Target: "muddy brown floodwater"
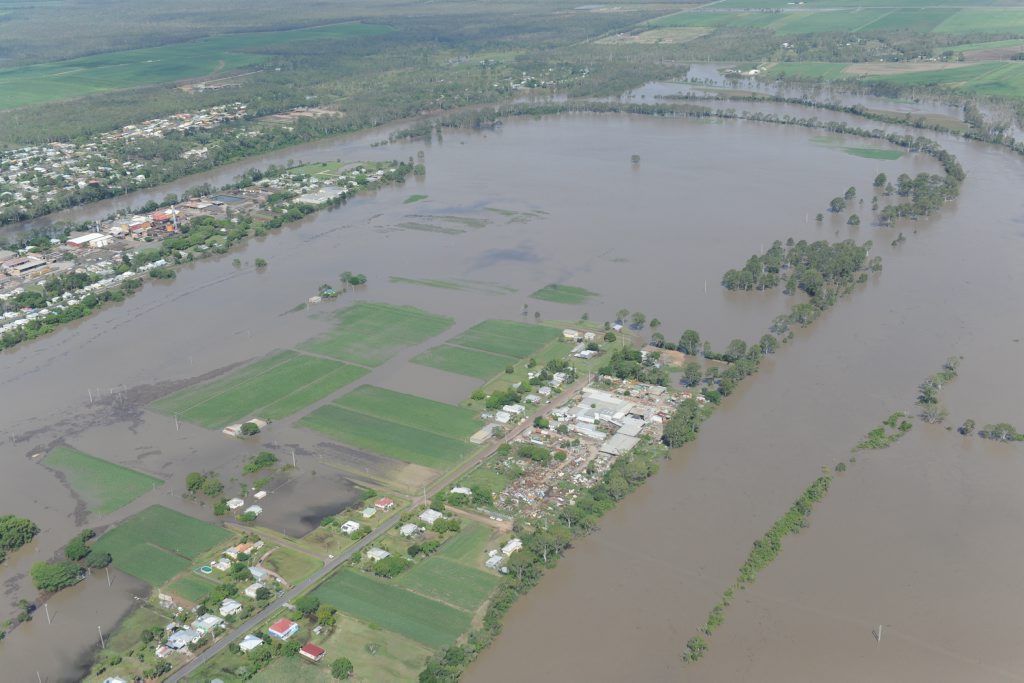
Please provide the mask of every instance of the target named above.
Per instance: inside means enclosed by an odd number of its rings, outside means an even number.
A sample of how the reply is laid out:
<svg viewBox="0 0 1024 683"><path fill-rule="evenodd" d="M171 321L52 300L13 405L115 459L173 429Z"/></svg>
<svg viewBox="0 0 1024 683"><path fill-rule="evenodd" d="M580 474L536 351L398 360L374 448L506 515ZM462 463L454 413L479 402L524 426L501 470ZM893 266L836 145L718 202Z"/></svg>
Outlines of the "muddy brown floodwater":
<svg viewBox="0 0 1024 683"><path fill-rule="evenodd" d="M297 478L264 501L270 526L295 533L356 494L353 483L391 477L412 492L429 473L327 443L319 435L292 426L297 416L273 424L251 444L148 412L146 402L196 378L301 342L329 328L332 311L360 299L414 305L456 319L450 330L417 348L407 349L360 380L451 402L469 394L474 382L407 363L412 356L486 318L519 318L525 301L546 320L609 319L622 307L660 318L667 338L693 327L719 347L736 336L755 340L792 301L779 293L727 293L716 285L721 275L776 239L873 239L886 267L770 361L658 475L621 505L510 613L504 634L476 663L468 679L656 680L754 678L770 653L784 680L813 679L800 665L800 653L847 648L846 640L871 636L853 628L837 643L811 624L797 641L774 642L803 623L765 624L762 612L737 600L705 661L683 670L681 647L731 580L749 547L825 464L833 464L891 409L909 406L916 385L952 353L965 354L961 377L948 392L953 418L1012 420L1020 386L1021 302L1009 294L1020 289L1024 209L1017 186L1024 164L998 150L943 140L971 173L960 202L935 219L899 227L910 239L898 250L887 246L899 230L848 228L839 217L818 226L812 217L851 184L869 199L873 175L939 171L934 161L919 155L885 162L847 155L836 145L818 144L811 130L738 121L706 123L584 114L509 123L496 132L445 134L444 141L369 147L380 133L324 142L288 158L370 160L425 155L429 175L309 218L228 254L182 270L172 284L150 283L127 301L0 357L4 404L0 417L3 509L33 518L44 532L3 566L7 602L35 595L26 576L32 561L51 557L83 526L101 529L157 502L212 521L209 509L181 499L186 472L208 469L237 480L244 460L265 447L296 454ZM937 428L919 427L900 448L863 457L821 507L893 491L907 504L947 505L948 517L984 524L974 506L1020 480L1015 448L971 442L971 448ZM98 575L59 595L59 619L16 629L0 648L0 657L9 680L75 680L97 641L97 625L108 633L144 588L118 572L111 587ZM1024 615L1011 600L989 601L990 590L1010 590L1009 573L984 564L955 597L927 592L932 603L902 601L907 581L878 579L872 588L889 613L862 617L904 626L904 642L931 641L914 623L948 624L946 635L957 648L1024 625ZM845 514L830 528L826 511L749 593L813 599L785 567L801 545L812 546L801 567L825 566L856 606L860 575L874 571L873 532L887 509L880 501L870 515ZM62 482L30 456L60 442L161 477L166 484L107 517L88 516ZM944 449L973 478L958 497L927 497L924 463L935 468L934 449ZM370 285L331 304L289 312L345 269L366 273ZM529 293L550 281L575 285L600 293L586 305L570 306L528 300ZM906 543L886 549L890 563L934 573L950 568ZM856 532L864 549L840 564L811 545ZM1024 556L1018 537L988 533L977 540L1002 543L998 556L1008 561ZM892 674L921 671L930 649L894 660ZM871 488L895 465L909 471L902 487ZM995 615L978 634L957 616L970 610ZM391 281L391 277L459 282L457 290ZM944 552L986 552L985 547L962 548L936 528ZM1007 516L1019 518L1024 503L1001 499ZM257 256L270 262L263 273L250 267ZM730 669L742 655L749 669ZM873 672L846 668L862 680ZM280 161L275 154L247 166ZM427 200L403 204L415 192Z"/></svg>

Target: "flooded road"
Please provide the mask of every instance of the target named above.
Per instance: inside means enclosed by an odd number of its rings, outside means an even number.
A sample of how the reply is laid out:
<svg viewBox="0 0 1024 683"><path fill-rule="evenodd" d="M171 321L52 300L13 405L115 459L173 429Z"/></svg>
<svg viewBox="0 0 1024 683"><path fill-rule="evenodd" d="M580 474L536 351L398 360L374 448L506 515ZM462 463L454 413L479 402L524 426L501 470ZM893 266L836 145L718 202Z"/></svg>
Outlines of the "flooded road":
<svg viewBox="0 0 1024 683"><path fill-rule="evenodd" d="M250 444L143 410L145 403L199 377L297 344L329 328L332 312L359 299L413 305L456 320L442 336L401 353L360 381L454 402L470 393L475 383L407 363L416 353L486 318L520 318L524 302L550 320L610 320L621 307L659 317L667 339L692 326L719 348L735 337L755 340L793 301L779 293L729 293L717 286L722 273L777 239L873 239L886 270L833 309L768 363L656 477L629 498L509 615L505 632L470 671L470 681L523 673L522 652L531 652L530 674L538 680L676 680L683 677L729 678L730 633L756 643L756 617L737 600L705 661L684 671L678 657L684 643L734 576L750 545L816 475L820 465L835 464L861 436L894 409L911 405L916 385L953 353L965 355L961 378L948 389L952 419L1013 420L1006 407L1019 404L1021 303L1006 294L1020 289L1024 207L1014 187L1024 165L998 150L946 142L971 174L959 204L933 219L886 231L828 216L820 227L813 216L852 184L869 203L873 175L939 171L934 161L918 155L886 162L849 155L840 146L815 142L816 130L739 121L701 123L636 117L577 115L508 122L499 132L445 132L443 143L408 143L370 148L380 134L327 143L283 158L373 160L425 155L427 176L311 217L223 256L186 267L170 285L148 282L138 295L0 358L5 400L0 423L6 509L33 518L45 531L33 545L9 558L4 569L7 602L35 595L26 577L31 562L55 555L78 528L107 526L157 502L212 521L211 511L181 497L187 471L216 471L231 489L246 459L263 448L295 452L299 478L331 470L331 484L295 485L266 499L267 519L287 532L303 529L322 511L351 499L356 481L371 483L379 466L291 424L308 410L274 424ZM140 589L119 573L112 587L96 577L62 595L62 618L75 627L57 635L69 654L62 662L48 657L39 619L13 632L0 650L0 658L15 680L76 678L72 665L94 645L97 625L110 630ZM69 490L32 456L59 442L163 478L166 484L107 517L86 516ZM370 284L331 303L298 311L295 307L346 270L366 273ZM552 281L586 288L600 295L586 305L568 306L527 299L530 292ZM891 459L928 458L908 440L897 449L865 457L865 473ZM867 478L854 469L823 504ZM1014 451L975 445L976 457L1007 459ZM410 491L428 473L402 471ZM887 245L901 229L909 241L897 250ZM262 273L250 265L258 257L270 262ZM458 283L458 287L426 286L424 280ZM1004 552L1024 556L1009 537ZM794 546L819 533L816 523ZM404 203L414 192L428 199Z"/></svg>

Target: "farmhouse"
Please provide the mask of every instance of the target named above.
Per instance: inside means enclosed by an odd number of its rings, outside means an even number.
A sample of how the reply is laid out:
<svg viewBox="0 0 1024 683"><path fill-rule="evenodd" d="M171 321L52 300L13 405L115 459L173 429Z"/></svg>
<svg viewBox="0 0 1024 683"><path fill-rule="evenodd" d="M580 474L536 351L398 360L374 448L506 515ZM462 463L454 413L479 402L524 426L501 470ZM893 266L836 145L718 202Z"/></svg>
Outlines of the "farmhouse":
<svg viewBox="0 0 1024 683"><path fill-rule="evenodd" d="M373 517L377 513L377 509L373 507L368 507L363 509L361 514L364 519L368 519Z"/></svg>
<svg viewBox="0 0 1024 683"><path fill-rule="evenodd" d="M456 486L451 489L450 493L455 494L468 495L472 495L472 491L470 488L463 486Z"/></svg>
<svg viewBox="0 0 1024 683"><path fill-rule="evenodd" d="M253 514L258 517L263 511L262 507L254 504L245 509L244 514Z"/></svg>
<svg viewBox="0 0 1024 683"><path fill-rule="evenodd" d="M226 506L227 506L229 510L236 510L244 505L244 500L240 498L232 498L226 502Z"/></svg>
<svg viewBox="0 0 1024 683"><path fill-rule="evenodd" d="M227 558L222 557L216 562L212 564L212 567L220 571L227 571L231 566L231 561Z"/></svg>
<svg viewBox="0 0 1024 683"><path fill-rule="evenodd" d="M313 662L318 662L322 660L325 654L325 650L311 643L307 643L299 650L299 654Z"/></svg>
<svg viewBox="0 0 1024 683"><path fill-rule="evenodd" d="M269 627L268 631L271 636L282 640L286 640L299 631L299 624L287 619L282 618Z"/></svg>
<svg viewBox="0 0 1024 683"><path fill-rule="evenodd" d="M192 622L191 628L201 634L205 634L224 624L224 619L212 614L207 614Z"/></svg>
<svg viewBox="0 0 1024 683"><path fill-rule="evenodd" d="M257 591L264 586L261 582L257 582L252 584L245 588L243 592L245 596L255 600L257 597Z"/></svg>
<svg viewBox="0 0 1024 683"><path fill-rule="evenodd" d="M374 562L378 562L389 557L391 553L379 547L375 547L370 549L367 553L367 557L374 561Z"/></svg>
<svg viewBox="0 0 1024 683"><path fill-rule="evenodd" d="M517 538L513 538L501 548L502 555L509 556L523 547L523 544L521 540Z"/></svg>
<svg viewBox="0 0 1024 683"><path fill-rule="evenodd" d="M251 575L255 580L259 581L263 581L269 578L270 574L266 570L259 567L249 567L248 569Z"/></svg>
<svg viewBox="0 0 1024 683"><path fill-rule="evenodd" d="M188 644L197 642L201 638L202 634L197 631L190 629L182 629L172 634L167 641L167 646L173 650L179 650L187 646Z"/></svg>
<svg viewBox="0 0 1024 683"><path fill-rule="evenodd" d="M419 518L427 524L431 526L434 522L443 517L442 513L432 509L428 509L419 515Z"/></svg>
<svg viewBox="0 0 1024 683"><path fill-rule="evenodd" d="M350 520L341 525L340 530L343 534L350 535L359 529L362 526L357 522Z"/></svg>
<svg viewBox="0 0 1024 683"><path fill-rule="evenodd" d="M241 603L231 598L225 598L222 602L218 612L223 618L237 613L241 611L243 607Z"/></svg>
<svg viewBox="0 0 1024 683"><path fill-rule="evenodd" d="M374 507L379 510L388 511L394 509L395 505L394 501L389 498L385 497L379 499L374 503Z"/></svg>
<svg viewBox="0 0 1024 683"><path fill-rule="evenodd" d="M239 649L243 652L248 652L262 645L263 643L262 639L257 636L248 633L239 644Z"/></svg>
<svg viewBox="0 0 1024 683"><path fill-rule="evenodd" d="M401 536L408 538L412 537L420 533L421 529L418 525L412 523L408 523L401 526L399 531Z"/></svg>

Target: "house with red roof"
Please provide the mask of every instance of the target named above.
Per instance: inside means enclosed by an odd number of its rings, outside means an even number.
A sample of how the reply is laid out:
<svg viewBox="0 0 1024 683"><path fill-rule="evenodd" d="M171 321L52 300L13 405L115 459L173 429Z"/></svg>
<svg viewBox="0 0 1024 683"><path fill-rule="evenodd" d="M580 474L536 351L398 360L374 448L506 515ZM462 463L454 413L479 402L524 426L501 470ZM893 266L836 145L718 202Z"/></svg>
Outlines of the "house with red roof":
<svg viewBox="0 0 1024 683"><path fill-rule="evenodd" d="M325 650L311 643L307 643L299 650L299 654L313 662L318 662L322 660L325 654Z"/></svg>
<svg viewBox="0 0 1024 683"><path fill-rule="evenodd" d="M286 640L296 633L300 628L298 624L288 619L282 618L270 626L268 631L271 636L282 640Z"/></svg>
<svg viewBox="0 0 1024 683"><path fill-rule="evenodd" d="M395 503L392 499L385 497L375 501L374 506L377 510L388 511L394 509Z"/></svg>

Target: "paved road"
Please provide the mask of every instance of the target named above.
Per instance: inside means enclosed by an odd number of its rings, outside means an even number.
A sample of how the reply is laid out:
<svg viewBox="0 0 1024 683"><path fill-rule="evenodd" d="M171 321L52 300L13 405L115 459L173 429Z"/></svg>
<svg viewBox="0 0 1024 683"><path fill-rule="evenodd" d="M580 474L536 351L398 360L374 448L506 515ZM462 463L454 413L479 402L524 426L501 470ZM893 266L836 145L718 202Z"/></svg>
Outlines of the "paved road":
<svg viewBox="0 0 1024 683"><path fill-rule="evenodd" d="M424 503L423 499L415 499L395 513L365 537L328 562L311 576L287 591L264 608L222 635L213 644L166 679L168 683L176 683L184 679L211 659L244 634L251 632L275 612L329 575L355 554L381 537L397 524L402 514ZM479 454L435 481L425 492L430 496L447 487L497 450L499 443ZM579 389L587 384L585 377L568 387L549 404L543 407L535 416L545 416L571 399ZM503 441L514 439L532 426L532 420L526 420L511 431Z"/></svg>

